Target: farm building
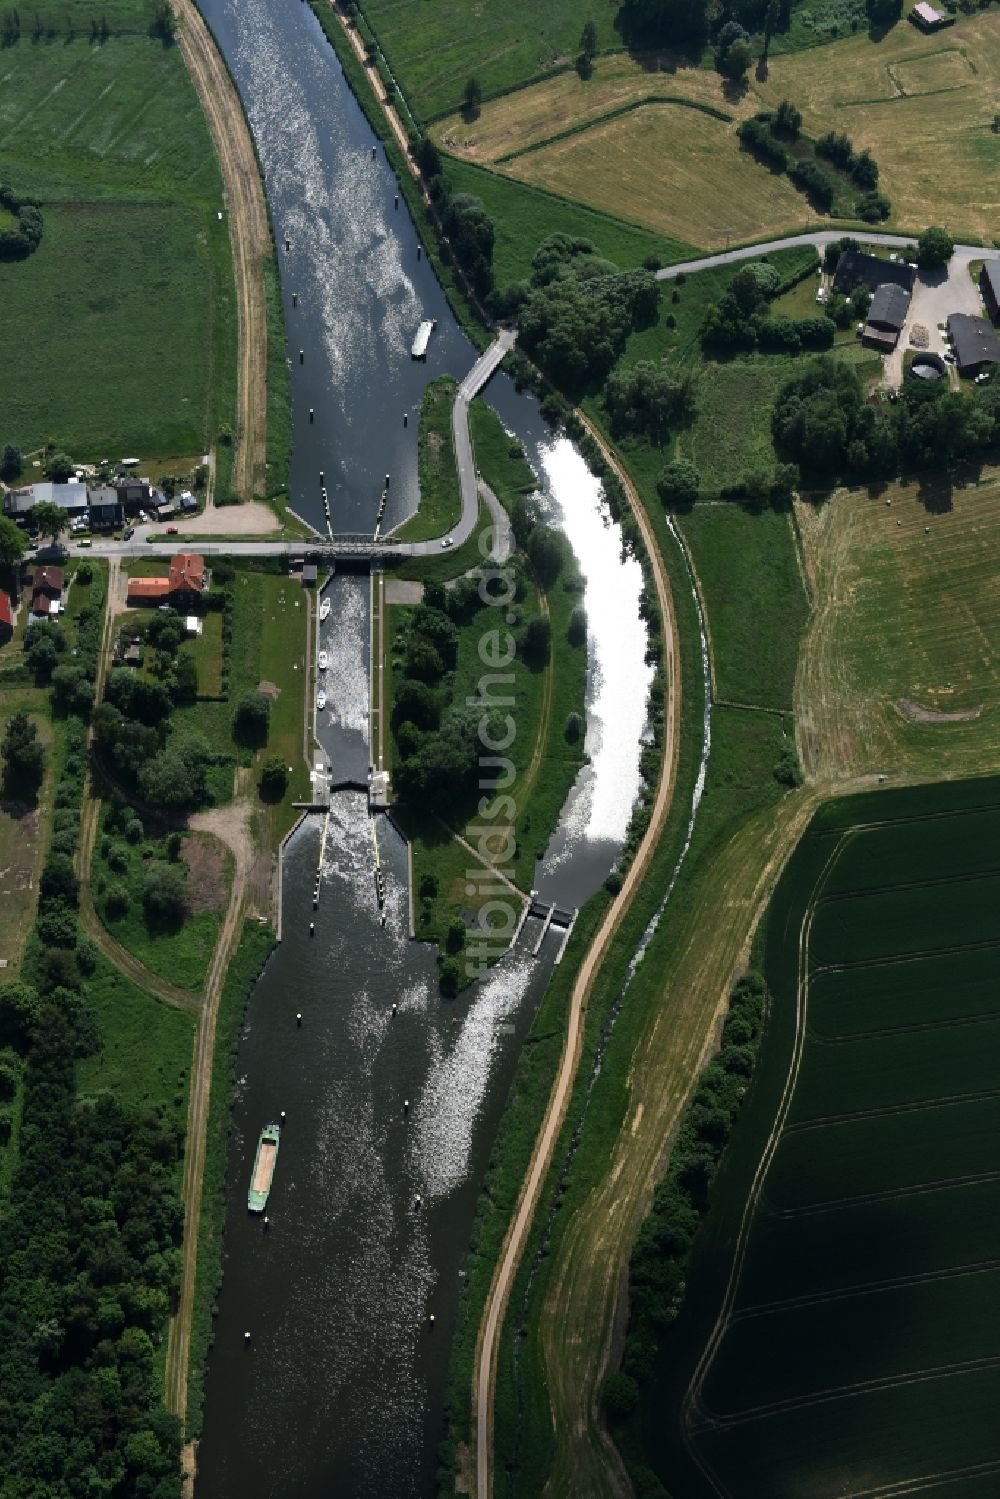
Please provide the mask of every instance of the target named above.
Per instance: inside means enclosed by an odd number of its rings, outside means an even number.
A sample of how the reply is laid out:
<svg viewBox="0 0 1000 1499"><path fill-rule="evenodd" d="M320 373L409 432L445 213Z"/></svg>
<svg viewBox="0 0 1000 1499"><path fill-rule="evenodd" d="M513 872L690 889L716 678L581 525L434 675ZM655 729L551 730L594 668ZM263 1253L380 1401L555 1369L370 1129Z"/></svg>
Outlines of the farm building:
<svg viewBox="0 0 1000 1499"><path fill-rule="evenodd" d="M45 481L17 489L6 491L4 495L4 513L15 519L25 519L36 504L43 501L56 504L69 515L82 513L87 508L88 494L86 485L78 481L59 483Z"/></svg>
<svg viewBox="0 0 1000 1499"><path fill-rule="evenodd" d="M980 272L979 283L987 310L992 319L997 320L1000 315L1000 258L985 261Z"/></svg>
<svg viewBox="0 0 1000 1499"><path fill-rule="evenodd" d="M968 376L975 375L1000 363L1000 343L990 322L986 318L954 313L948 317L948 329L960 374Z"/></svg>
<svg viewBox="0 0 1000 1499"><path fill-rule="evenodd" d="M0 644L5 643L11 639L14 628L14 617L10 597L4 590L0 590Z"/></svg>
<svg viewBox="0 0 1000 1499"><path fill-rule="evenodd" d="M888 283L877 286L873 296L862 338L863 344L888 352L895 348L905 322L910 302L910 293L900 285Z"/></svg>
<svg viewBox="0 0 1000 1499"><path fill-rule="evenodd" d="M148 479L127 479L116 481L115 486L117 497L127 511L136 511L149 502L151 498L151 489Z"/></svg>
<svg viewBox="0 0 1000 1499"><path fill-rule="evenodd" d="M938 11L924 0L920 0L912 9L909 14L910 21L920 30L926 33L931 33L950 25L954 24L954 18L946 12Z"/></svg>
<svg viewBox="0 0 1000 1499"><path fill-rule="evenodd" d="M34 503L34 493L30 485L4 491L3 502L4 514L15 520L25 518L29 515Z"/></svg>
<svg viewBox="0 0 1000 1499"><path fill-rule="evenodd" d="M206 587L206 573L204 560L200 555L189 552L178 552L171 559L169 573L170 590L175 596L199 595Z"/></svg>
<svg viewBox="0 0 1000 1499"><path fill-rule="evenodd" d="M857 286L865 286L873 290L883 285L890 284L902 287L908 294L912 292L916 273L906 262L883 259L863 252L848 249L842 252L837 263L833 284L834 291L848 297Z"/></svg>
<svg viewBox="0 0 1000 1499"><path fill-rule="evenodd" d="M171 589L169 578L163 577L143 578L130 576L128 580L127 600L129 604L138 606L160 604L168 601Z"/></svg>

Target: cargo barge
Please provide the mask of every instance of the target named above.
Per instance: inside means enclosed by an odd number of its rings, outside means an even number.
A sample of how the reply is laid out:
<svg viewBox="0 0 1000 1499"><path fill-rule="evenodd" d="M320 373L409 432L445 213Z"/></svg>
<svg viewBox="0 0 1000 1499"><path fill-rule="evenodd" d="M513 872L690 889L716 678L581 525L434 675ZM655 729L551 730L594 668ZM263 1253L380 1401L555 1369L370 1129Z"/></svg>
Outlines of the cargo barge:
<svg viewBox="0 0 1000 1499"><path fill-rule="evenodd" d="M248 1211L258 1213L263 1212L267 1202L277 1158L280 1138L280 1125L272 1123L265 1126L260 1135L248 1196Z"/></svg>

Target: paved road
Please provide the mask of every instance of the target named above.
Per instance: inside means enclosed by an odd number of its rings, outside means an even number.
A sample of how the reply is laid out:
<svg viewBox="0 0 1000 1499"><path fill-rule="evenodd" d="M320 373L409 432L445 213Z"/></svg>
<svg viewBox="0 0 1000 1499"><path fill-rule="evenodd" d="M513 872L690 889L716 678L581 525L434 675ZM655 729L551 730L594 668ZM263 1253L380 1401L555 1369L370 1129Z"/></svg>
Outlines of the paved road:
<svg viewBox="0 0 1000 1499"><path fill-rule="evenodd" d="M670 280L682 273L686 274L722 265L734 264L750 259L755 259L768 252L810 244L819 247L839 240L847 233L861 242L897 248L912 246L915 242L915 236L903 236L885 233L837 230L823 230L780 238L749 246L718 253L713 255L663 268L655 273L658 280ZM980 246L956 245L955 252L965 261L989 255L989 251Z"/></svg>

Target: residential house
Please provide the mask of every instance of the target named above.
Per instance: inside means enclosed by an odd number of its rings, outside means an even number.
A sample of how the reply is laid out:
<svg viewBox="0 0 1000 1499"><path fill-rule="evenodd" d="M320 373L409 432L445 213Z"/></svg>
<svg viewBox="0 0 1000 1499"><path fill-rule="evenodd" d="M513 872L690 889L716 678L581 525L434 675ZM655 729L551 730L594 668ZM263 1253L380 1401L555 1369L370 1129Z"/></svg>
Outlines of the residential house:
<svg viewBox="0 0 1000 1499"><path fill-rule="evenodd" d="M985 318L964 314L954 313L948 316L948 330L960 375L973 376L1000 363L1000 342L991 323Z"/></svg>
<svg viewBox="0 0 1000 1499"><path fill-rule="evenodd" d="M91 528L95 530L111 530L121 527L124 522L124 506L118 498L116 489L111 486L99 486L89 489L89 507Z"/></svg>
<svg viewBox="0 0 1000 1499"><path fill-rule="evenodd" d="M184 600L200 596L205 589L207 580L204 559L196 553L182 551L176 553L171 559L169 573L170 590L175 607L179 607Z"/></svg>
<svg viewBox="0 0 1000 1499"><path fill-rule="evenodd" d="M989 316L995 321L1000 317L1000 259L985 260L980 272L979 283Z"/></svg>
<svg viewBox="0 0 1000 1499"><path fill-rule="evenodd" d="M45 565L35 569L32 585L32 594L31 613L41 616L57 616L61 610L64 575L61 568L49 565Z"/></svg>
<svg viewBox="0 0 1000 1499"><path fill-rule="evenodd" d="M179 497L180 511L188 513L196 512L198 508L198 500L194 494L189 491L183 491Z"/></svg>
<svg viewBox="0 0 1000 1499"><path fill-rule="evenodd" d="M874 290L885 284L893 284L903 287L907 293L912 293L916 273L910 265L901 260L893 261L858 251L848 249L841 252L834 275L833 290L848 297L856 287L862 285Z"/></svg>
<svg viewBox="0 0 1000 1499"><path fill-rule="evenodd" d="M911 298L909 292L899 284L887 283L876 288L861 339L865 345L876 348L883 352L890 352L895 348L905 322Z"/></svg>
<svg viewBox="0 0 1000 1499"><path fill-rule="evenodd" d="M82 515L88 507L88 498L87 485L75 479L64 483L60 482L44 481L32 485L33 497L33 505L43 501L57 505L68 515Z"/></svg>
<svg viewBox="0 0 1000 1499"><path fill-rule="evenodd" d="M127 513L134 513L148 504L151 498L151 489L148 479L118 478L114 485L118 499Z"/></svg>
<svg viewBox="0 0 1000 1499"><path fill-rule="evenodd" d="M33 489L30 485L4 491L3 502L3 509L6 516L19 522L25 522L29 516L34 504L34 494Z"/></svg>
<svg viewBox="0 0 1000 1499"><path fill-rule="evenodd" d="M0 645L8 642L12 637L14 629L14 615L10 597L4 590L0 589Z"/></svg>

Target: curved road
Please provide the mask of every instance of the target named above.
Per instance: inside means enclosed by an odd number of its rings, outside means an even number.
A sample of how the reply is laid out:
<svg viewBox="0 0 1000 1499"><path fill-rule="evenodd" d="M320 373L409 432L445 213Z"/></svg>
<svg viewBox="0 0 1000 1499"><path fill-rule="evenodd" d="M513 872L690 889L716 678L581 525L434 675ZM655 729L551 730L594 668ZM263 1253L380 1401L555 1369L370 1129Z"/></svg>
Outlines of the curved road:
<svg viewBox="0 0 1000 1499"><path fill-rule="evenodd" d="M916 237L876 232L840 230L819 230L815 232L784 237L734 249L662 268L655 273L657 280L672 280L682 273L686 274L756 258L768 252L810 244L818 248L849 236L857 239L862 245L872 244L895 248L913 247ZM980 245L955 244L955 255L967 260L989 255L989 250Z"/></svg>

